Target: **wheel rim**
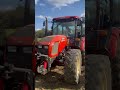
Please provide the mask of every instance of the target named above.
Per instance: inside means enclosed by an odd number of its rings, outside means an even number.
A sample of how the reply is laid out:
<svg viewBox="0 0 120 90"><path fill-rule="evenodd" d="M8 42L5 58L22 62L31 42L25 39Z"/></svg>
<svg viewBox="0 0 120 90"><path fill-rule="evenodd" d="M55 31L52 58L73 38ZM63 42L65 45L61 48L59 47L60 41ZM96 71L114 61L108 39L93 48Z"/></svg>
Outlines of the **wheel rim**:
<svg viewBox="0 0 120 90"><path fill-rule="evenodd" d="M80 68L80 64L81 66L80 61L78 57L76 57L77 60L76 65L76 80L78 84L79 80L79 77L81 73Z"/></svg>
<svg viewBox="0 0 120 90"><path fill-rule="evenodd" d="M42 73L42 70L41 69L45 66L41 65L39 66L37 66L37 71L38 73Z"/></svg>

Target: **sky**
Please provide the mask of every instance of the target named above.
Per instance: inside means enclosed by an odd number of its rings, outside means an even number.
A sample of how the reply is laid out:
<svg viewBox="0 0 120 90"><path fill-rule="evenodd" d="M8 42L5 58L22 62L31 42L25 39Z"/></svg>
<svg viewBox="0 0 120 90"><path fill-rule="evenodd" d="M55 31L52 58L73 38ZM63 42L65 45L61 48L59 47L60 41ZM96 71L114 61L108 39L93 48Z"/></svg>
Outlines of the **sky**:
<svg viewBox="0 0 120 90"><path fill-rule="evenodd" d="M52 18L63 16L85 16L85 0L35 0L35 30L39 30L43 28L43 22L45 19L45 17L47 17L49 22L52 21ZM51 24L49 24L49 29L51 26Z"/></svg>

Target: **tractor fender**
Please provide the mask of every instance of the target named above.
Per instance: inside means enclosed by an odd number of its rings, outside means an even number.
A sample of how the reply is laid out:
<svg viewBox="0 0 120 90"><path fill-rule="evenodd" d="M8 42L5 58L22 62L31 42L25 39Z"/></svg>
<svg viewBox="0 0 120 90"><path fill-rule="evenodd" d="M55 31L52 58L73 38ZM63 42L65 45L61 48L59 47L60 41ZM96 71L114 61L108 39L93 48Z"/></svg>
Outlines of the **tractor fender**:
<svg viewBox="0 0 120 90"><path fill-rule="evenodd" d="M82 37L80 43L80 49L81 51L85 51L85 37Z"/></svg>
<svg viewBox="0 0 120 90"><path fill-rule="evenodd" d="M108 49L110 56L111 59L115 57L116 55L117 47L117 43L120 36L120 29L118 28L112 28L112 32L110 37Z"/></svg>
<svg viewBox="0 0 120 90"><path fill-rule="evenodd" d="M48 52L48 56L51 58L57 57L65 48L67 45L67 41L68 43L67 37L63 35L53 35L51 36L47 36L41 39L37 44L37 45L41 45L46 46L46 44L49 48Z"/></svg>
<svg viewBox="0 0 120 90"><path fill-rule="evenodd" d="M65 48L67 46L67 37L63 35L55 35L52 41L51 41L50 46L51 49L50 48L49 55L50 57L57 57ZM57 50L55 51L55 50ZM58 44L57 43L58 43ZM57 51L57 52L56 52Z"/></svg>

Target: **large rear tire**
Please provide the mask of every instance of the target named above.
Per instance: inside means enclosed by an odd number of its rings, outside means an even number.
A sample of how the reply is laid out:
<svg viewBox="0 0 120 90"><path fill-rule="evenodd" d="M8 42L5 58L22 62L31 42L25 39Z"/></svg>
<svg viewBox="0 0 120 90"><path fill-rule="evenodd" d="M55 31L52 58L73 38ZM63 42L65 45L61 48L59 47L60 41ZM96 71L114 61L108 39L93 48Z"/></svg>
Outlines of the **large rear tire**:
<svg viewBox="0 0 120 90"><path fill-rule="evenodd" d="M111 73L110 62L108 57L103 55L96 55L90 54L92 55L88 55L86 60L86 64L84 65L86 65L85 76L86 82L85 89L88 90L110 90L112 89L111 84Z"/></svg>
<svg viewBox="0 0 120 90"><path fill-rule="evenodd" d="M78 84L79 83L79 79L81 74L81 68L82 62L81 55L81 51L77 49L71 49L68 51L67 52L65 56L65 60L64 63L65 61L64 65L65 63L64 68L64 78L67 83L74 84Z"/></svg>

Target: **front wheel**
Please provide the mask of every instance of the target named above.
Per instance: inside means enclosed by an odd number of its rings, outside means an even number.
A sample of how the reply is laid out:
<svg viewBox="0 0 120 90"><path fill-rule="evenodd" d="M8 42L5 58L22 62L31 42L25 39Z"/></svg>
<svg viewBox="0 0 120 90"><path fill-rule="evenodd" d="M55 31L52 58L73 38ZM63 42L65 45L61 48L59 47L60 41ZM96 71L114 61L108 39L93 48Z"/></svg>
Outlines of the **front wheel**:
<svg viewBox="0 0 120 90"><path fill-rule="evenodd" d="M81 51L77 49L71 49L68 51L67 52L65 56L65 58L64 65L65 63L64 68L64 77L65 81L71 84L78 84L79 83L79 79L81 74L81 68L82 62Z"/></svg>

